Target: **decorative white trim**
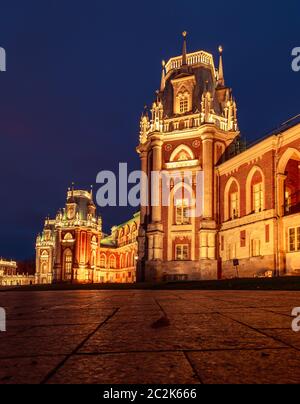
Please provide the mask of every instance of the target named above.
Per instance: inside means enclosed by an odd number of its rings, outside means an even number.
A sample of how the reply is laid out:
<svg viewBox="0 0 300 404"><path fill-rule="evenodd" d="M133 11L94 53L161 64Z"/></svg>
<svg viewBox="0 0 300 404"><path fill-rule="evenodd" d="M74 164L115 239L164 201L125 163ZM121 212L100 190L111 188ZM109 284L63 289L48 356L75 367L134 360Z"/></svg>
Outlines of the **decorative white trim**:
<svg viewBox="0 0 300 404"><path fill-rule="evenodd" d="M257 171L261 174L262 178L263 188L263 203L262 210L266 209L265 208L265 196L266 198L265 189L265 176L262 170L259 166L256 165L252 167L252 168L248 174L246 182L246 214L250 214L252 213L251 204L252 206L252 201L253 193L252 195L251 185L252 179L255 174Z"/></svg>
<svg viewBox="0 0 300 404"><path fill-rule="evenodd" d="M194 167L198 165L199 164L199 160L189 160L185 161L171 162L165 163L165 167L168 169L180 168L185 167Z"/></svg>

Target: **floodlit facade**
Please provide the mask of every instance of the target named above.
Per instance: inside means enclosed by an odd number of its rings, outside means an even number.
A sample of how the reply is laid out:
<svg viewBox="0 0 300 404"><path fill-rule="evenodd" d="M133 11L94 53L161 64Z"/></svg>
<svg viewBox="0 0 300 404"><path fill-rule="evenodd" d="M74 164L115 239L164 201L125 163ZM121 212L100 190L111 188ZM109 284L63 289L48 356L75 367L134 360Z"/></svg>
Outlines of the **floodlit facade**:
<svg viewBox="0 0 300 404"><path fill-rule="evenodd" d="M46 219L42 234L37 236L36 245L36 283L41 284L46 284L63 282L72 283L112 283L116 282L130 283L135 282L136 278L135 264L136 266L137 245L136 241L139 218L138 214L131 220L121 226L112 229L111 237L102 234L102 218L97 215L92 192L72 189L68 191L65 209L59 211L54 220Z"/></svg>
<svg viewBox="0 0 300 404"><path fill-rule="evenodd" d="M17 262L3 259L0 259L0 286L18 286L31 285L35 283L35 277L34 275L24 274L18 273L17 266Z"/></svg>
<svg viewBox="0 0 300 404"><path fill-rule="evenodd" d="M300 275L300 124L292 119L266 138L246 149L240 135L237 116L237 105L231 88L226 85L223 66L222 47L219 48L219 61L217 69L212 54L202 51L187 53L186 36L184 32L183 50L181 55L163 63L161 83L150 111L146 109L141 117L139 142L137 149L141 162L141 169L149 180L141 179L141 190L142 202L140 212L127 222L113 228L110 237L102 234L102 219L98 217L91 193L78 190L69 190L65 209L59 212L55 220L47 219L43 233L36 240L36 282L41 283L65 282L92 283L150 281L220 279L236 277L255 277L281 275ZM168 174L169 199L167 204L163 203L163 178L150 176L154 172ZM192 204L202 207L199 214L188 215ZM190 182L183 181L187 170L190 176ZM198 181L202 177L200 188Z"/></svg>
<svg viewBox="0 0 300 404"><path fill-rule="evenodd" d="M137 150L141 160L141 168L152 182L151 171L169 173L170 197L169 206L163 206L162 180L154 185L142 181L142 194L160 202L141 205L141 224L139 232L139 257L137 269L137 280L157 281L230 278L238 275L244 277L300 274L300 125L293 124L286 125L272 135L246 150L240 137L237 118L237 106L231 89L225 83L221 46L219 64L216 70L212 54L201 51L188 54L186 48L186 34L184 33L183 55L171 59L163 65L161 84L150 112L145 111L141 119L140 141ZM189 217L187 200L196 200L203 208L201 216ZM197 191L197 176L198 172L203 172L203 185L200 195ZM188 185L183 180L186 170L192 173L192 179ZM175 182L175 173L182 176L182 180Z"/></svg>

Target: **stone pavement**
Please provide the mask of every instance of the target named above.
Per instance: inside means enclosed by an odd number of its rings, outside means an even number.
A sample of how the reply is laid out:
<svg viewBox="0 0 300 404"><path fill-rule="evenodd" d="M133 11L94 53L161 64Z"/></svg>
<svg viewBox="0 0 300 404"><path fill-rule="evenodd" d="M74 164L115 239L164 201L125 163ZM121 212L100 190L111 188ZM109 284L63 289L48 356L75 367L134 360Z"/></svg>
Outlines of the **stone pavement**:
<svg viewBox="0 0 300 404"><path fill-rule="evenodd" d="M131 290L125 291L107 291L0 292L0 306L7 308L7 332L0 332L0 383L178 383L182 384L217 383L300 383L300 334L291 330L291 310L300 306L300 292L224 291L148 291Z"/></svg>

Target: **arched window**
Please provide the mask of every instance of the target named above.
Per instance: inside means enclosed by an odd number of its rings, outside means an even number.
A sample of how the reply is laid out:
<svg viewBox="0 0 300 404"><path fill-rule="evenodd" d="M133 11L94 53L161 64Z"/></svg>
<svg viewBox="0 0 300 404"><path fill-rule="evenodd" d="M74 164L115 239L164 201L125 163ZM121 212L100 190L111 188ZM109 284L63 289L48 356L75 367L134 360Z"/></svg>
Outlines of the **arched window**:
<svg viewBox="0 0 300 404"><path fill-rule="evenodd" d="M66 249L64 253L64 258L63 262L64 268L64 279L62 280L71 280L72 276L72 272L73 256L72 252L70 249Z"/></svg>
<svg viewBox="0 0 300 404"><path fill-rule="evenodd" d="M177 183L174 187L171 196L172 210L171 208L172 214L172 224L179 225L187 225L191 224L192 218L194 217L195 209L195 201L193 198L193 191L192 187L187 184Z"/></svg>
<svg viewBox="0 0 300 404"><path fill-rule="evenodd" d="M110 255L109 260L109 268L112 269L116 269L116 259L115 255Z"/></svg>
<svg viewBox="0 0 300 404"><path fill-rule="evenodd" d="M190 94L183 86L177 94L177 98L176 96L177 102L177 107L175 113L182 114L186 113L187 112L191 109L190 102Z"/></svg>
<svg viewBox="0 0 300 404"><path fill-rule="evenodd" d="M262 212L265 208L265 185L264 176L263 172L260 167L256 166L251 169L248 175L246 183L246 214L255 213Z"/></svg>
<svg viewBox="0 0 300 404"><path fill-rule="evenodd" d="M195 159L193 151L187 146L183 144L181 144L173 151L170 157L170 162L184 161L193 160Z"/></svg>
<svg viewBox="0 0 300 404"><path fill-rule="evenodd" d="M277 173L280 174L277 179L277 189L278 187L277 200L278 210L280 215L295 214L300 212L300 151L294 148L288 148L283 154L278 162Z"/></svg>
<svg viewBox="0 0 300 404"><path fill-rule="evenodd" d="M175 208L176 212L175 217L175 221L177 225L182 225L191 223L190 222L189 211L190 209L188 205L188 199L176 199L175 202Z"/></svg>
<svg viewBox="0 0 300 404"><path fill-rule="evenodd" d="M225 197L224 204L224 220L233 220L239 217L240 211L240 189L239 184L235 178L231 177L228 181L226 185L224 195L225 193L224 199Z"/></svg>
<svg viewBox="0 0 300 404"><path fill-rule="evenodd" d="M41 266L41 273L43 274L47 274L48 270L48 264L45 262L43 262Z"/></svg>
<svg viewBox="0 0 300 404"><path fill-rule="evenodd" d="M44 250L41 255L40 260L40 271L42 274L46 274L48 271L49 259L49 255L48 251Z"/></svg>
<svg viewBox="0 0 300 404"><path fill-rule="evenodd" d="M238 218L238 203L239 205L238 191L236 190L234 190L230 192L230 198L229 202L230 206L229 211L230 217L231 219L235 219Z"/></svg>
<svg viewBox="0 0 300 404"><path fill-rule="evenodd" d="M96 250L92 251L91 256L91 268L95 268L96 264L96 251L94 251Z"/></svg>
<svg viewBox="0 0 300 404"><path fill-rule="evenodd" d="M100 257L100 268L106 268L106 256L105 254L101 254Z"/></svg>

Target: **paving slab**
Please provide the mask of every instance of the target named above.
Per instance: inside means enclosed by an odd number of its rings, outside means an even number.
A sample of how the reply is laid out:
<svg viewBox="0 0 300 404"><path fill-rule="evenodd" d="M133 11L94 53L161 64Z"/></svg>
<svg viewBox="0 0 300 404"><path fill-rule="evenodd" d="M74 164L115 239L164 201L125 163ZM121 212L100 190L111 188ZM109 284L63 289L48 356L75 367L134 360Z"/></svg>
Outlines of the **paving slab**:
<svg viewBox="0 0 300 404"><path fill-rule="evenodd" d="M274 349L272 350L251 350L217 351L190 353L187 354L195 368L199 377L204 384L300 384L300 352L292 349L282 349L278 350Z"/></svg>
<svg viewBox="0 0 300 404"><path fill-rule="evenodd" d="M292 308L300 306L300 292L265 291L223 291L113 290L77 291L20 292L0 292L0 306L7 308L7 332L0 332L0 384L13 383L172 383L300 383L300 334L292 331Z"/></svg>
<svg viewBox="0 0 300 404"><path fill-rule="evenodd" d="M146 382L150 384L200 384L199 379L183 353L174 352L160 353L151 352L147 353L131 353L85 356L87 355L78 355L74 356L52 377L48 381L48 383L87 384L87 383L114 384L142 384Z"/></svg>

